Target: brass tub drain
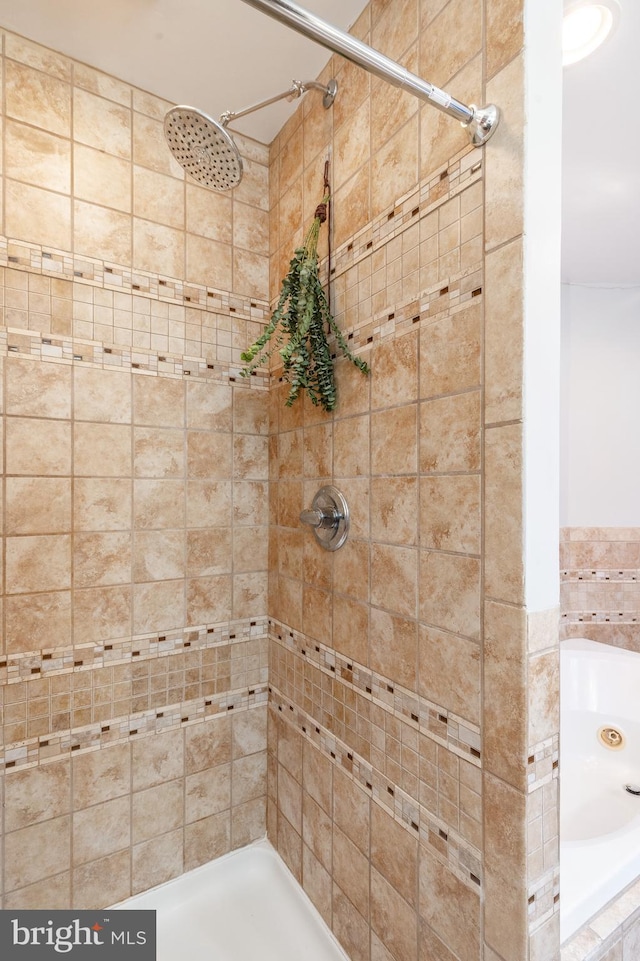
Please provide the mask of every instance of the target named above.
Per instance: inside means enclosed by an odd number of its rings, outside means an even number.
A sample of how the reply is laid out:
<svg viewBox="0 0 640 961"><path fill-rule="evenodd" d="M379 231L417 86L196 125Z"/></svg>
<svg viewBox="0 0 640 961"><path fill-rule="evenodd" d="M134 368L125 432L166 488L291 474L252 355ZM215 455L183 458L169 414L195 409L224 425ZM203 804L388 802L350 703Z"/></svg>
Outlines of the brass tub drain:
<svg viewBox="0 0 640 961"><path fill-rule="evenodd" d="M616 728L611 726L602 726L598 732L598 736L602 744L609 749L616 750L623 749L625 742L625 738L622 732Z"/></svg>

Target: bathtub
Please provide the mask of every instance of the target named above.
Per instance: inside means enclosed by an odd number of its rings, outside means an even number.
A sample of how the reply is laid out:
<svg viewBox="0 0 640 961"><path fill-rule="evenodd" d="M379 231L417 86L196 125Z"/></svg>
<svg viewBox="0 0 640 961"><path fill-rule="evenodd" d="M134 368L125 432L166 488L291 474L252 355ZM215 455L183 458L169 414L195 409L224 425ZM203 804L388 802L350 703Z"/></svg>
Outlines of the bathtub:
<svg viewBox="0 0 640 961"><path fill-rule="evenodd" d="M627 793L625 784L640 785L640 655L585 639L574 639L561 642L560 833L560 907L561 939L562 943L640 874L640 797ZM605 746L599 733L604 729L613 729L605 735L610 745L623 738L618 746Z"/></svg>
<svg viewBox="0 0 640 961"><path fill-rule="evenodd" d="M262 840L219 858L155 888L113 906L119 909L155 909L157 928L157 961L246 961L253 959L267 961L350 961L313 905L268 841Z"/></svg>

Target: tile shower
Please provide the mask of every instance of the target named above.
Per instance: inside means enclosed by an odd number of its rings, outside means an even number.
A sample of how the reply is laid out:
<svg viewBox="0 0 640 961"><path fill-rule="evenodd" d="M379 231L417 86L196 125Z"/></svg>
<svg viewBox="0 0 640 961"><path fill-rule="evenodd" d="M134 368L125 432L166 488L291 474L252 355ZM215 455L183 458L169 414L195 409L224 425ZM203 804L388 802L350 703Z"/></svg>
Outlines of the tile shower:
<svg viewBox="0 0 640 961"><path fill-rule="evenodd" d="M306 99L269 148L243 141L248 174L230 199L186 183L162 141L163 101L7 33L3 38L4 118L3 371L5 481L4 646L0 658L3 735L3 906L78 906L117 901L266 832L354 960L548 961L558 956L557 776L557 609L526 610L523 561L522 236L523 30L520 0L373 1L353 27L358 36L470 100L482 90L505 110L502 149L472 151L459 127L335 57L326 68L342 91L331 112ZM256 337L292 252L317 203L327 149L331 147L333 184L332 308L351 346L371 358L371 379L338 363L340 406L332 418L305 403L287 410L278 379L238 379L239 352ZM350 540L335 556L322 554L296 517L328 478L344 491L353 513Z"/></svg>

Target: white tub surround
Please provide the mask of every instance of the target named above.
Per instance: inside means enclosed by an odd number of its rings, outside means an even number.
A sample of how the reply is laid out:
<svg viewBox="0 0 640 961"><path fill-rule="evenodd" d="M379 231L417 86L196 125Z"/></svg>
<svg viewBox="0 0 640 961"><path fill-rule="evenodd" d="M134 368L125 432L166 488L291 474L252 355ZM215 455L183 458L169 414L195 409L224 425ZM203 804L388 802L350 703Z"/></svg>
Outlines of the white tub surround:
<svg viewBox="0 0 640 961"><path fill-rule="evenodd" d="M251 958L271 961L350 961L309 899L269 842L262 840L219 858L164 884L114 906L126 909L151 909L157 911L157 961L177 961L183 957L193 961L246 961Z"/></svg>
<svg viewBox="0 0 640 961"><path fill-rule="evenodd" d="M640 796L628 792L625 786L640 787L640 655L585 639L572 639L561 643L561 740L560 744L561 784L561 938L563 942L640 874Z"/></svg>

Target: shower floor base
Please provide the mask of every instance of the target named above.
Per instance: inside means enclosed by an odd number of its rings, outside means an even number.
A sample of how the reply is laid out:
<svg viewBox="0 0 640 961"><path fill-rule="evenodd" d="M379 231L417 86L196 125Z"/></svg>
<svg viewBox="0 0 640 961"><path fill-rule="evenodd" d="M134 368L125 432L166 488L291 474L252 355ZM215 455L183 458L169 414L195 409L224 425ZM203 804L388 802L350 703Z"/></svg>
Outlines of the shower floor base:
<svg viewBox="0 0 640 961"><path fill-rule="evenodd" d="M127 909L155 909L157 924L157 961L249 961L253 959L270 961L350 961L317 911L267 840L255 843L200 867L167 883L114 906Z"/></svg>

